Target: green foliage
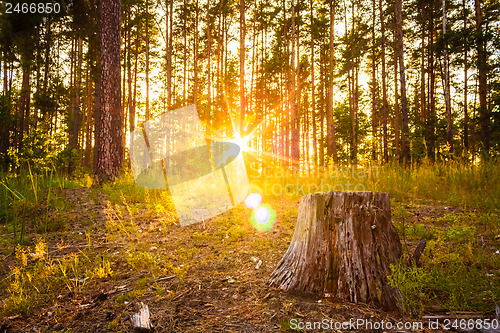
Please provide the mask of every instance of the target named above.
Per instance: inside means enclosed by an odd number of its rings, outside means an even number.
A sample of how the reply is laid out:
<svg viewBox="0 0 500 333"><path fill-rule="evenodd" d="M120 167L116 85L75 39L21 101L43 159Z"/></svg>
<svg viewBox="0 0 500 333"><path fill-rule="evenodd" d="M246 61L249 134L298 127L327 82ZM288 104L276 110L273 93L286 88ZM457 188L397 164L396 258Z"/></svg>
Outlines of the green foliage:
<svg viewBox="0 0 500 333"><path fill-rule="evenodd" d="M407 230L408 234L408 235L413 236L417 239L421 239L424 238L428 240L432 239L434 237L435 231L431 229L432 230L427 230L424 224L419 223L419 224L412 225L412 227Z"/></svg>
<svg viewBox="0 0 500 333"><path fill-rule="evenodd" d="M55 212L66 211L69 205L62 190L67 187L71 187L75 186L75 182L59 177L53 169L48 172L38 174L31 172L31 164L28 164L28 170L22 172L17 175L9 174L0 174L0 222L6 223L13 233L15 242L22 243L24 235L26 232L27 222L31 221L31 226L35 232L45 232L62 230L65 226L64 214L55 214Z"/></svg>
<svg viewBox="0 0 500 333"><path fill-rule="evenodd" d="M484 161L477 165L468 164L453 161L445 163L424 163L415 165L410 169L406 169L398 164L391 164L379 167L379 175L367 185L367 190L389 192L391 196L399 199L424 198L443 202L452 205L475 208L493 209L500 206L500 164L495 161Z"/></svg>
<svg viewBox="0 0 500 333"><path fill-rule="evenodd" d="M426 287L429 283L431 279L430 275L422 269L418 268L415 266L408 267L404 263L400 262L395 265L391 265L392 274L388 277L389 285L394 288L397 288L401 293L403 298L403 302L401 305L402 309L414 317L419 317L422 313L424 308L424 304L428 301L428 297L425 292L426 291Z"/></svg>
<svg viewBox="0 0 500 333"><path fill-rule="evenodd" d="M442 234L442 238L447 241L466 242L473 241L476 237L476 230L475 226L462 226L454 226L447 228Z"/></svg>
<svg viewBox="0 0 500 333"><path fill-rule="evenodd" d="M494 310L494 302L500 298L500 281L497 276L500 265L500 258L484 245L484 239L478 235L495 236L498 229L493 225L498 225L498 215L489 213L460 213L458 214L446 214L437 220L427 220L432 225L417 224L408 229L408 233L414 239L425 238L429 240L421 259L422 267L408 266L402 262L392 267L392 274L388 277L391 285L398 288L403 296L405 309L414 316L420 315L426 305L436 303L450 311L471 311L488 312Z"/></svg>
<svg viewBox="0 0 500 333"><path fill-rule="evenodd" d="M65 139L64 136L59 134L53 135L39 127L39 128L30 130L23 138L23 143L20 149L9 148L8 154L11 164L12 170L17 170L21 169L28 170L30 167L33 173L43 173L47 174L53 169L55 165L59 165L61 161L59 159L58 155L61 151L61 147Z"/></svg>

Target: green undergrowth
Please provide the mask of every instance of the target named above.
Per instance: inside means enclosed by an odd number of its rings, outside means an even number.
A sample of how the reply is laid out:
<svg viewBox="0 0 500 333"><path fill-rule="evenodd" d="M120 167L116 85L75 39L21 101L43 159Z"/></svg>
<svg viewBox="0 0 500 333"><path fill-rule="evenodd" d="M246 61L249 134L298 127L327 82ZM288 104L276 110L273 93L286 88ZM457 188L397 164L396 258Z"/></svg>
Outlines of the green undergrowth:
<svg viewBox="0 0 500 333"><path fill-rule="evenodd" d="M40 233L62 230L65 226L65 222L62 217L64 212L71 208L71 204L66 200L64 189L69 188L73 188L81 186L80 182L61 177L53 170L39 174L33 173L30 168L18 174L0 174L0 223L6 227L6 231L14 234L12 239L14 244L24 244L26 233L30 231Z"/></svg>
<svg viewBox="0 0 500 333"><path fill-rule="evenodd" d="M333 191L361 191L388 192L391 197L400 201L425 200L432 203L490 210L498 209L500 205L500 163L493 161L485 161L478 165L466 164L455 161L424 163L406 168L396 163L392 163L384 165L373 164L352 166L348 165L340 165L325 167L316 172L303 173L299 176L293 174L289 171L277 168L269 168L259 169L259 174L252 173L252 177L254 188L269 196L279 196L298 197L309 193Z"/></svg>
<svg viewBox="0 0 500 333"><path fill-rule="evenodd" d="M26 316L30 314L34 306L55 300L60 293L68 293L68 297L77 298L84 293L88 285L98 280L110 278L114 274L109 257L106 253L94 251L90 248L81 249L77 252L69 253L62 255L49 254L46 241L42 238L38 238L33 246L17 246L15 252L15 261L9 268L9 273L1 283L5 286L3 298L3 313L8 314L21 314ZM63 252L68 244L60 243L54 252Z"/></svg>
<svg viewBox="0 0 500 333"><path fill-rule="evenodd" d="M137 188L130 172L125 173L114 182L94 187L90 174L71 180L50 171L40 175L27 171L18 175L0 174L0 225L4 230L0 242L5 256L13 253L16 259L2 279L4 312L28 315L36 305L53 300L64 290L76 298L104 279L114 279L121 270L140 275L150 273L147 281L137 280L131 292L117 297L117 303L143 296L158 277L174 275L181 280L188 276L191 269L211 264L222 271L227 268L229 254L236 256L246 248L241 256L260 258L270 254L280 256L291 239L297 216L298 202L303 195L320 191L381 191L390 193L393 221L402 239L406 259L410 248L423 237L429 242L421 259L422 267L409 267L406 260L394 266L390 281L402 292L407 312L414 316L421 315L427 306L437 304L451 311L478 311L489 314L494 308L494 301L500 301L500 256L494 252L500 248L500 220L498 211L500 196L500 166L492 161L476 166L451 163L422 164L406 169L397 164L349 167L336 166L320 172L296 176L278 169L264 169L250 175L251 191L262 193L264 203L274 210L276 220L271 230L258 231L250 221L251 210L240 204L209 222L179 229L172 199L168 191ZM51 239L65 233L76 242L88 242L88 246L69 253L52 249L56 255L49 254L45 240L31 241L37 239ZM116 257L92 247L96 241L119 245ZM414 215L424 202L432 211L417 220ZM71 230L70 220L76 221L81 232ZM445 210L444 206L460 206L458 211ZM70 195L78 201L68 199L67 190L77 191ZM77 205L91 207L84 212ZM242 264L232 260L231 265ZM102 216L104 222L96 223ZM106 237L97 237L102 232Z"/></svg>
<svg viewBox="0 0 500 333"><path fill-rule="evenodd" d="M403 296L403 305L406 311L413 316L417 317L422 314L426 307L434 304L450 311L475 311L485 313L494 313L495 303L500 301L500 257L496 249L500 248L500 216L494 213L457 213L455 214L445 214L441 217L433 219L428 218L422 223L408 223L404 237L403 242L415 242L419 239L423 238L427 239L427 245L421 259L422 267L408 266L407 261L409 254L404 255L405 260L392 267L393 274L389 277L391 285L398 288ZM398 230L402 225L397 225Z"/></svg>

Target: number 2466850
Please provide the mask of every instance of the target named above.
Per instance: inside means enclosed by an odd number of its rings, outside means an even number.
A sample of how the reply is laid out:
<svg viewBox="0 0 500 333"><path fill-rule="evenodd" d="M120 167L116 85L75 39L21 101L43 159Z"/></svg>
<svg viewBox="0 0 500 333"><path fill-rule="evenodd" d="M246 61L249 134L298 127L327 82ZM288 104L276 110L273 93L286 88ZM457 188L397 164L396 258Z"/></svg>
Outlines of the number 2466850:
<svg viewBox="0 0 500 333"><path fill-rule="evenodd" d="M33 14L50 14L54 13L57 14L61 11L61 7L59 3L54 3L50 2L46 3L14 3L5 2L5 13L8 14L14 13Z"/></svg>

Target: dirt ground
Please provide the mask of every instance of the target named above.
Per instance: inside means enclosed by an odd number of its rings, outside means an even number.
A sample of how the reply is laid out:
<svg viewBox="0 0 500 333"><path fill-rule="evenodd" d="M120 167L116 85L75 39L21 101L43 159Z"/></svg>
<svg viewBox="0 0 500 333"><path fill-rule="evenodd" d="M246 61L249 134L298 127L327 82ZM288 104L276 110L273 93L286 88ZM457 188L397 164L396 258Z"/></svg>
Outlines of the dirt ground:
<svg viewBox="0 0 500 333"><path fill-rule="evenodd" d="M130 316L137 312L141 303L148 306L154 331L159 332L268 332L289 330L293 319L304 322L327 321L331 324L363 319L378 322L412 321L395 313L386 313L371 305L346 303L326 295L301 295L286 293L266 287L266 280L286 250L293 233L299 199L276 199L269 202L276 212L276 221L272 229L266 232L256 231L249 222L250 210L242 205L211 220L185 227L166 221L170 218L161 212L152 213L144 208L134 208L133 217L125 211L121 218L112 214L125 209L108 204L105 196L100 194L94 200L89 189L66 190L66 198L72 205L72 210L66 215L67 225L63 230L46 234L49 256L60 258L85 250L110 258L112 274L109 278L90 279L78 293L72 293L65 287L43 296L28 316L12 315L0 319L0 332L133 332ZM437 218L448 212L461 210L455 207L421 205L417 208L407 208L408 218L418 221L428 218ZM133 265L127 258L132 253L145 253L146 257L163 258L178 269L176 274L166 269L149 269L147 265ZM128 222L129 235L111 238L106 226L112 218ZM0 279L8 278L10 265L15 261L11 248L2 248L2 271ZM28 234L29 241L34 242L38 235ZM352 331L348 326L341 330L335 329L330 331ZM393 217L393 222L397 222L399 218ZM415 247L411 241L408 248ZM398 331L419 331L402 329Z"/></svg>

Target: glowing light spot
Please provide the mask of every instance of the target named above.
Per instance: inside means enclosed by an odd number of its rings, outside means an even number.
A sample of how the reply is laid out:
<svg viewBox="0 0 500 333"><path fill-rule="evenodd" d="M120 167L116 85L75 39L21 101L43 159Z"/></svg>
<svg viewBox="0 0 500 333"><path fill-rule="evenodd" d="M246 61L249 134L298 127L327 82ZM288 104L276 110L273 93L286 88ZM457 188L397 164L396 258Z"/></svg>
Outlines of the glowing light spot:
<svg viewBox="0 0 500 333"><path fill-rule="evenodd" d="M261 204L262 200L262 196L258 193L251 193L246 197L245 202L246 206L249 208L254 209L258 207Z"/></svg>
<svg viewBox="0 0 500 333"><path fill-rule="evenodd" d="M261 205L255 209L253 211L250 218L253 226L258 230L265 231L271 229L275 222L276 214L274 210L268 205L264 204L265 205Z"/></svg>
<svg viewBox="0 0 500 333"><path fill-rule="evenodd" d="M255 217L258 223L263 224L267 223L269 220L270 216L270 212L264 207L259 207L256 212L255 215Z"/></svg>
<svg viewBox="0 0 500 333"><path fill-rule="evenodd" d="M236 144L240 147L241 151L249 151L250 149L250 147L248 145L250 138L248 137L241 137L239 133L235 133L235 138L231 140L230 141Z"/></svg>

